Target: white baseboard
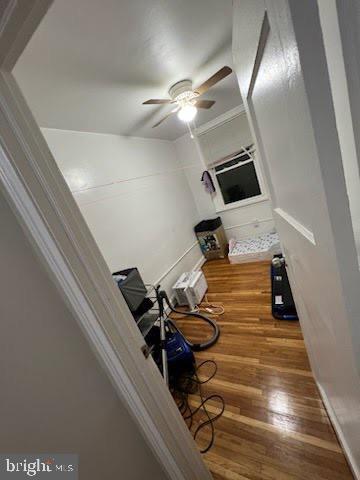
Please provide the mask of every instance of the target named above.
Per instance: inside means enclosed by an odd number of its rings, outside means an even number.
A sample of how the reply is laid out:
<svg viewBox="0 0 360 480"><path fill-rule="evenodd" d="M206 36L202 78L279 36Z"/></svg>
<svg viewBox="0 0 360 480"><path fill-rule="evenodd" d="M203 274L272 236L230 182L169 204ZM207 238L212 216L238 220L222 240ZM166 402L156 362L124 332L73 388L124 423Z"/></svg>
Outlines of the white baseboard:
<svg viewBox="0 0 360 480"><path fill-rule="evenodd" d="M200 270L202 266L203 266L206 261L206 258L203 256L201 256L201 257L196 263L192 270L195 271Z"/></svg>
<svg viewBox="0 0 360 480"><path fill-rule="evenodd" d="M155 283L156 284L161 283L175 268L192 250L194 247L198 245L198 241L196 240L187 250L167 269Z"/></svg>
<svg viewBox="0 0 360 480"><path fill-rule="evenodd" d="M324 390L320 384L316 381L317 386L321 397L332 424L335 431L340 444L343 450L348 463L351 470L356 480L360 480L360 472L359 467L353 456L351 451L345 438L343 434L341 426L339 423L335 413L329 400Z"/></svg>

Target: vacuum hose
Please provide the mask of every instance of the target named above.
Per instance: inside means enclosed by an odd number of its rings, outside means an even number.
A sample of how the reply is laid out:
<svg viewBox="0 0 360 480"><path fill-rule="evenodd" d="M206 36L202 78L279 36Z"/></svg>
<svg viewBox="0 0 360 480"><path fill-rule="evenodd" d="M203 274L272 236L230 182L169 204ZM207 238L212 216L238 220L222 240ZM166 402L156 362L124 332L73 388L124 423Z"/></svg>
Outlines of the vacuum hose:
<svg viewBox="0 0 360 480"><path fill-rule="evenodd" d="M182 315L191 316L198 318L205 321L212 327L213 331L213 336L209 340L202 343L194 343L190 342L171 319L168 319L168 321L174 329L178 331L184 338L186 342L190 347L194 351L199 351L204 350L210 347L216 343L218 339L220 334L220 330L218 326L216 321L206 316L196 312L186 312L177 310L173 308L165 291L161 290L158 294L159 305L162 304L162 300L164 300L172 312Z"/></svg>

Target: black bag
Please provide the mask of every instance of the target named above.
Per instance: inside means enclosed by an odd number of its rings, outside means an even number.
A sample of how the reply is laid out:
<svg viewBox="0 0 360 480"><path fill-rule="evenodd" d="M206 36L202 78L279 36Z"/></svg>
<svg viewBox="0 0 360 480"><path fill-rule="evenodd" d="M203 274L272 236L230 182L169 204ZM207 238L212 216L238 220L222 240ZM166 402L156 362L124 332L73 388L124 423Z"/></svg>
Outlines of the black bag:
<svg viewBox="0 0 360 480"><path fill-rule="evenodd" d="M120 276L125 277L118 280L115 278L117 282L118 286L124 297L126 301L131 312L135 312L143 301L147 293L146 287L143 281L137 268L131 268L123 270L111 274L115 277Z"/></svg>

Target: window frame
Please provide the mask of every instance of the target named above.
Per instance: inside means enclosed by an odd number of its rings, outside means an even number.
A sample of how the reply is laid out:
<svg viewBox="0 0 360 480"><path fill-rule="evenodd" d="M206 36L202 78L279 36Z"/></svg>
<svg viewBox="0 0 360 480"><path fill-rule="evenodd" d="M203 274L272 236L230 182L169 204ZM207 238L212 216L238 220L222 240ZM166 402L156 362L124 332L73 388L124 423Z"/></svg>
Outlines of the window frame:
<svg viewBox="0 0 360 480"><path fill-rule="evenodd" d="M216 213L219 213L228 210L239 208L258 203L268 200L268 196L261 170L259 166L259 163L256 157L256 150L251 146L243 149L245 154L249 154L250 158L244 161L226 168L220 171L215 171L215 168L227 163L236 158L242 156L239 152L235 155L220 162L213 166L210 170L216 190L213 197ZM220 185L217 178L217 175L235 169L240 168L245 165L250 163L253 162L261 193L258 195L234 202L229 203L225 203Z"/></svg>

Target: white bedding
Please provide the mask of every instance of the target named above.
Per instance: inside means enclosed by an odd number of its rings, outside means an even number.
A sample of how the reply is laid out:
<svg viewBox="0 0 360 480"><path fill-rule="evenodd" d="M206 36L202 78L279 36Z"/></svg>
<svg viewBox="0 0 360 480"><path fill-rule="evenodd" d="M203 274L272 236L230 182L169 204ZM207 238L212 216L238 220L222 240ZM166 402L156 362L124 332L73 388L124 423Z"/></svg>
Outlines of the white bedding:
<svg viewBox="0 0 360 480"><path fill-rule="evenodd" d="M241 263L265 260L271 260L274 254L281 253L279 238L277 233L266 233L258 236L240 240L231 239L229 243L229 254L228 256L230 263Z"/></svg>

